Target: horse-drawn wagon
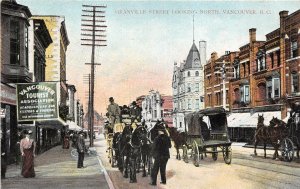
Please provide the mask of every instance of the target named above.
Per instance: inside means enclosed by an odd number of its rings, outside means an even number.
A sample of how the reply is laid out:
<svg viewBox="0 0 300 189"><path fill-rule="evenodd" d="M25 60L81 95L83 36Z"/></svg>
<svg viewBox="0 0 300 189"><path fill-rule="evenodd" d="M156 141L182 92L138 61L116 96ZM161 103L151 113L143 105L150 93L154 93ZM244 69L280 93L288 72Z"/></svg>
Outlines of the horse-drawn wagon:
<svg viewBox="0 0 300 189"><path fill-rule="evenodd" d="M108 127L107 142L108 147L107 150L109 162L110 163L112 167L114 167L117 160L118 151L118 147L116 146L116 142L118 135L122 133L125 126L129 124L131 124L131 120L129 116L130 115L122 115L122 119L113 125L113 127L111 126Z"/></svg>
<svg viewBox="0 0 300 189"><path fill-rule="evenodd" d="M212 154L212 158L216 161L218 157L218 153L223 153L223 158L226 164L230 164L232 157L231 143L228 132L227 127L227 120L226 113L225 109L221 108L208 108L210 109L205 109L195 112L189 114L185 116L185 121L186 143L188 145L183 145L183 160L187 163L189 159L189 154L192 158L195 166L199 166L199 160L203 158L203 154L210 153ZM207 121L207 123L204 122Z"/></svg>

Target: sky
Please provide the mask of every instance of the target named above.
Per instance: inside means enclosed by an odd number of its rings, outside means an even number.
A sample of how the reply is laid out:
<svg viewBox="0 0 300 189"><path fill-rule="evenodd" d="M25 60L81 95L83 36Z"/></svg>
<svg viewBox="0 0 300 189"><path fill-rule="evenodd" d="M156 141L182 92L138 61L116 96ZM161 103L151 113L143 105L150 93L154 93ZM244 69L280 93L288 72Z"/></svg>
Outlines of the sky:
<svg viewBox="0 0 300 189"><path fill-rule="evenodd" d="M110 1L62 0L17 0L18 3L28 6L33 15L56 15L65 16L65 22L70 43L67 50L67 83L75 85L77 90L77 98L81 100L85 108L87 104L88 85L84 78L90 71L90 66L84 64L91 61L91 47L81 46L81 17L83 4L96 5L106 5L106 42L107 46L96 48L95 62L102 64L97 66L95 74L95 109L100 113L105 114L108 103L108 98L112 96L119 105L129 104L139 96L148 94L151 89L158 90L161 94L172 95L172 78L174 62L180 63L185 60L193 43L193 32L195 43L199 49L199 40L207 40L207 61L212 52L217 52L220 57L227 51L238 51L239 47L249 42L249 28L256 28L257 40L265 40L265 35L279 27L279 11L287 10L291 13L299 9L300 1L197 1ZM193 30L193 14L194 16L194 33Z"/></svg>

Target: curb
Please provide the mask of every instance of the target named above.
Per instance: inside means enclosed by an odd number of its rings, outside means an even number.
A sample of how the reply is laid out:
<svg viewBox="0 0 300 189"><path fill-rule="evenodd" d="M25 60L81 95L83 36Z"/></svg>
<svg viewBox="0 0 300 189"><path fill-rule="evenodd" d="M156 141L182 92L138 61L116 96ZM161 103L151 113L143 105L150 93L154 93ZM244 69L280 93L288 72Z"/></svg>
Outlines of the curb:
<svg viewBox="0 0 300 189"><path fill-rule="evenodd" d="M105 177L105 178L110 189L115 189L114 185L113 185L112 181L103 165L101 160L98 155L97 158L101 167L102 167Z"/></svg>

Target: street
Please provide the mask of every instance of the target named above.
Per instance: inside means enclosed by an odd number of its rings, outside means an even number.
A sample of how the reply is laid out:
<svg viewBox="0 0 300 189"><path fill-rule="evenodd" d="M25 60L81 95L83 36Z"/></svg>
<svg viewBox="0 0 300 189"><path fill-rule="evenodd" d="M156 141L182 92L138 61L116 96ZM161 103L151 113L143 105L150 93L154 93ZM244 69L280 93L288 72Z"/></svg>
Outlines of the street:
<svg viewBox="0 0 300 189"><path fill-rule="evenodd" d="M200 161L200 166L196 167L192 164L192 160L187 164L183 161L176 160L174 147L171 151L171 157L167 166L167 185L159 185L160 180L158 176L157 188L174 189L179 189L186 188L190 189L207 188L261 188L298 188L300 184L300 168L299 159L295 160L291 163L283 162L279 160L272 160L273 151L268 150L266 159L263 158L263 149L257 149L258 157L252 157L253 152L253 148L244 148L239 144L237 143L232 145L233 153L232 165L225 164L222 156L218 156L218 161L214 162L209 154L204 159ZM105 151L106 147L104 138L101 135L99 139L97 139L96 148L107 171L116 189L127 188L137 189L142 188L156 188L149 185L150 176L143 178L140 172L137 177L138 183L130 184L128 179L123 178L121 173L115 168L111 168L108 162L107 156Z"/></svg>
<svg viewBox="0 0 300 189"><path fill-rule="evenodd" d="M95 142L95 146L98 156L85 156L84 164L85 169L76 169L76 161L71 157L70 153L71 149L63 149L58 146L36 157L35 164L36 177L25 179L20 174L20 166L10 165L7 171L6 179L2 180L2 188L7 189L19 188L32 189L47 188L51 189L70 188L86 188L95 189L99 188L103 189L108 188L125 189L130 188L134 189L147 188L178 189L215 188L243 188L247 189L262 188L297 188L300 184L300 160L297 159L289 163L278 160L272 160L273 151L268 150L266 159L263 158L263 150L258 148L258 157L253 157L253 148L245 148L239 143L233 143L232 147L233 151L232 165L225 164L221 155L215 163L209 154L201 161L199 167L195 167L190 159L189 164L175 159L175 149L171 147L171 157L167 166L167 185L163 185L159 184L160 180L158 176L157 187L149 186L150 176L142 177L140 172L137 176L138 183L129 183L129 179L124 178L115 166L113 169L109 164L106 152L106 141L103 135L97 135ZM107 171L108 175L104 175ZM100 158L101 162L97 159ZM104 166L105 170L101 167Z"/></svg>

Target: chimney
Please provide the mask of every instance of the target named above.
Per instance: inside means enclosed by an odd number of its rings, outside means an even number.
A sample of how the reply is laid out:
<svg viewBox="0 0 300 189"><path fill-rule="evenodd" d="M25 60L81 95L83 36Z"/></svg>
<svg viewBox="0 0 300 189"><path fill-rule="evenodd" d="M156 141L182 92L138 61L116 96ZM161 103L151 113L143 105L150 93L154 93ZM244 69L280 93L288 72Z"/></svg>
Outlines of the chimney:
<svg viewBox="0 0 300 189"><path fill-rule="evenodd" d="M201 65L204 66L206 63L206 41L202 40L200 41L199 42L200 60Z"/></svg>
<svg viewBox="0 0 300 189"><path fill-rule="evenodd" d="M280 20L280 25L281 31L283 29L284 30L285 25L284 27L285 24L284 23L285 19L288 15L288 11L284 10L285 11L281 11L279 12Z"/></svg>
<svg viewBox="0 0 300 189"><path fill-rule="evenodd" d="M251 28L250 30L249 28L249 33L250 43L257 41L256 40L256 28Z"/></svg>

